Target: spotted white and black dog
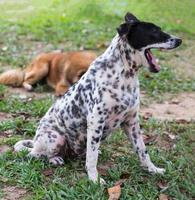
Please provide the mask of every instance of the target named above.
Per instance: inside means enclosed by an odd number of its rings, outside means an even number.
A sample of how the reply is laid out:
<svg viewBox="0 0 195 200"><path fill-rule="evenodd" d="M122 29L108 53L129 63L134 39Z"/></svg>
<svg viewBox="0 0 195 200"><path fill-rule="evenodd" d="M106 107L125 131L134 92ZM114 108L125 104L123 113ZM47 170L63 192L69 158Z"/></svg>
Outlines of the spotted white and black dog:
<svg viewBox="0 0 195 200"><path fill-rule="evenodd" d="M70 88L63 96L58 99L41 120L37 130L33 141L29 140L20 141L15 144L15 150L18 151L25 149L29 150L31 156L38 157L44 156L48 157L50 163L56 165L60 165L64 164L64 159L68 157L81 156L86 154L86 169L90 180L96 182L98 179L97 164L100 142L116 129L121 127L132 142L136 153L138 153L142 166L146 167L150 172L157 173L163 173L164 169L156 167L151 161L144 144L139 125L139 117L138 117L140 97L139 90L138 71L141 66L147 66L151 72L158 72L160 69L150 49L152 48L165 49L171 49L175 48L181 44L181 40L164 32L157 26L151 23L141 21L128 12L125 17L125 22L117 28L118 34L115 36L107 50L92 63L88 70L77 83Z"/></svg>

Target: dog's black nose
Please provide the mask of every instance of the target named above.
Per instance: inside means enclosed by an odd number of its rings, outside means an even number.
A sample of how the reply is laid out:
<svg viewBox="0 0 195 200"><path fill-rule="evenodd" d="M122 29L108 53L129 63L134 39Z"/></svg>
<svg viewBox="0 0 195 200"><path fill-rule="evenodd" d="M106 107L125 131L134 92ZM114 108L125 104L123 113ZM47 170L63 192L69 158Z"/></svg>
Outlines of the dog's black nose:
<svg viewBox="0 0 195 200"><path fill-rule="evenodd" d="M178 39L175 40L175 44L176 46L180 46L182 42L182 40L178 38Z"/></svg>

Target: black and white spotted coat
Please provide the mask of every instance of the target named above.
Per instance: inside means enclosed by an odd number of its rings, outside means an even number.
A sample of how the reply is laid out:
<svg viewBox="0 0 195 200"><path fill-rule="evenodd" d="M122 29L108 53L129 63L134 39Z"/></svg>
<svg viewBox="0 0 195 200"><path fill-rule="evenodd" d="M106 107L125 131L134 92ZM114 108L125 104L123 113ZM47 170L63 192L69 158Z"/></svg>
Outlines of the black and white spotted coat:
<svg viewBox="0 0 195 200"><path fill-rule="evenodd" d="M65 94L56 101L41 120L32 144L33 148L29 149L32 156L39 157L45 155L55 164L61 164L64 158L68 157L86 155L86 167L90 179L96 181L98 176L96 167L98 156L98 149L101 141L116 129L122 127L127 135L133 142L134 147L144 165L148 167L150 171L157 171L161 172L162 169L156 168L150 160L144 145L139 129L138 111L139 107L139 90L138 71L139 67L145 63L143 52L133 49L128 43L125 38L116 35L107 50L92 63L88 70L77 83L70 88ZM14 146L16 150L21 150L21 141Z"/></svg>

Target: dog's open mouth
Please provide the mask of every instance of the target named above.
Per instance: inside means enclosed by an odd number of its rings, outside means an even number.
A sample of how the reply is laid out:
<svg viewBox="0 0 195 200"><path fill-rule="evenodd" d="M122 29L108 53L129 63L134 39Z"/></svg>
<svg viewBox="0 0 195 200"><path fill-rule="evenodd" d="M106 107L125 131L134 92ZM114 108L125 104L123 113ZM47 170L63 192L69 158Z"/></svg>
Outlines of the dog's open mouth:
<svg viewBox="0 0 195 200"><path fill-rule="evenodd" d="M160 71L160 66L157 62L156 58L155 57L152 53L150 49L146 49L145 52L145 56L148 62L149 66L149 70L152 72L156 73Z"/></svg>

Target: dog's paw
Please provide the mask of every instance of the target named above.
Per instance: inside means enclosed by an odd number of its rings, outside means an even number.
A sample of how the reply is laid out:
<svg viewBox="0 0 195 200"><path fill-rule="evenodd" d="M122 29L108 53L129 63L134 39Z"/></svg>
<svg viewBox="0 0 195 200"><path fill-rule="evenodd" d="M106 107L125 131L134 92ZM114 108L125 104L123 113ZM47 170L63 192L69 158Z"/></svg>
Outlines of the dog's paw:
<svg viewBox="0 0 195 200"><path fill-rule="evenodd" d="M32 91L33 89L32 85L29 84L24 82L23 85L24 88L28 91Z"/></svg>
<svg viewBox="0 0 195 200"><path fill-rule="evenodd" d="M99 178L93 179L90 178L90 179L93 183L98 184L105 185L106 183L106 182L103 178Z"/></svg>
<svg viewBox="0 0 195 200"><path fill-rule="evenodd" d="M95 173L90 175L89 176L89 181L90 179L93 183L98 184L100 183L101 185L105 185L106 183L104 179L98 176L99 175Z"/></svg>
<svg viewBox="0 0 195 200"><path fill-rule="evenodd" d="M153 166L155 167L148 168L148 171L155 174L164 174L165 170L164 168L160 168Z"/></svg>
<svg viewBox="0 0 195 200"><path fill-rule="evenodd" d="M54 156L56 157L53 157L49 159L49 163L55 166L60 166L64 165L64 161L62 157L58 156Z"/></svg>

